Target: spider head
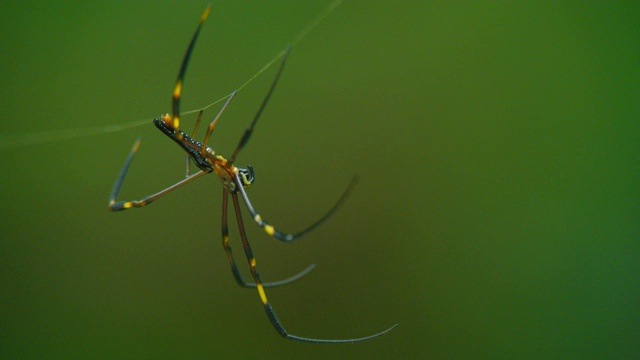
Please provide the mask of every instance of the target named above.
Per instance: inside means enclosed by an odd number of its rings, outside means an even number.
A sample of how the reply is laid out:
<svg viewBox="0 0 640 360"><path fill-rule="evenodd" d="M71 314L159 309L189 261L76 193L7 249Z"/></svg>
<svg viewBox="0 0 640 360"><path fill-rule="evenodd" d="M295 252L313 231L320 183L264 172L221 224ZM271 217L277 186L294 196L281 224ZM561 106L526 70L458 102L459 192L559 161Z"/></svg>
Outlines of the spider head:
<svg viewBox="0 0 640 360"><path fill-rule="evenodd" d="M239 175L242 181L244 187L246 188L250 187L253 183L255 179L255 173L251 165L247 165L247 168L238 168L239 171Z"/></svg>

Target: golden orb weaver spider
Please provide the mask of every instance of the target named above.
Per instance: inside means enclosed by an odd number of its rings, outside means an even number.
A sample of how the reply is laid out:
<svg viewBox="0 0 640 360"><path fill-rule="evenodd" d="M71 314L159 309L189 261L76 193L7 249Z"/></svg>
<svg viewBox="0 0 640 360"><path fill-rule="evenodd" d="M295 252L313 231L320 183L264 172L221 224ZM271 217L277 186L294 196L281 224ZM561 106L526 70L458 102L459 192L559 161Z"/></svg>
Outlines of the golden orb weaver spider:
<svg viewBox="0 0 640 360"><path fill-rule="evenodd" d="M385 334L397 326L396 324L385 330L366 337L347 339L319 339L296 336L287 332L280 322L266 296L264 288L288 284L304 276L314 269L314 264L296 275L284 280L264 284L256 268L256 261L247 238L244 226L238 197L239 193L255 223L269 235L281 241L291 242L318 226L331 216L349 195L357 179L355 177L336 203L323 217L307 228L296 234L281 233L262 218L252 205L245 190L252 184L255 178L254 171L250 165L245 168L235 167L234 163L239 153L248 141L261 114L274 90L285 64L290 48L285 52L279 68L268 92L252 122L246 130L230 159L217 155L207 144L218 120L236 94L237 90L231 94L208 128L203 143L194 140L203 112L199 113L193 135L191 137L179 129L180 102L183 80L190 57L199 33L211 10L210 4L201 16L199 24L184 57L172 96L173 114L165 114L153 120L155 126L180 146L187 153L187 174L186 178L157 193L139 200L129 201L116 201L126 174L133 158L140 146L141 140L136 140L114 185L110 198L108 208L112 211L119 211L137 207L143 207L174 190L183 186L206 174L214 172L223 184L223 196L222 229L223 247L227 255L231 270L237 283L244 288L257 288L262 304L271 323L281 336L291 340L314 343L351 343L369 340ZM246 283L236 265L229 242L229 234L227 221L228 209L228 194L232 197L239 232L254 283ZM201 169L195 174L189 174L189 158Z"/></svg>

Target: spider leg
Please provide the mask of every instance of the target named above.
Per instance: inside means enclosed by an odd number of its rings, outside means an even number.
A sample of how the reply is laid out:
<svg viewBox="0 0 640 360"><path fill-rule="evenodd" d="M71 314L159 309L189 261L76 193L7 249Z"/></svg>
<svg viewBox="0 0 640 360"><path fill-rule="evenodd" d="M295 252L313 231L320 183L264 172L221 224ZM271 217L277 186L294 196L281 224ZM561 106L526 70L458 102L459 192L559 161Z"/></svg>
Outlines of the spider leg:
<svg viewBox="0 0 640 360"><path fill-rule="evenodd" d="M179 129L180 101L184 78L189 61L196 41L203 24L206 20L210 13L212 5L209 5L202 14L199 24L194 34L183 59L172 97L172 105L173 111L172 126L175 130L177 134L180 134Z"/></svg>
<svg viewBox="0 0 640 360"><path fill-rule="evenodd" d="M223 191L222 227L222 231L223 247L227 255L231 270L237 283L242 287L247 288L256 288L256 283L247 283L241 275L235 262L229 242L229 235L227 218L228 210L228 191L225 187ZM316 266L314 263L301 272L291 277L279 281L261 284L264 288L275 287L288 284L297 280L303 277L313 270Z"/></svg>
<svg viewBox="0 0 640 360"><path fill-rule="evenodd" d="M233 163L242 149L247 143L253 132L254 127L259 119L262 112L265 108L271 96L282 73L285 64L291 49L291 45L289 45L286 50L277 73L271 85L269 90L253 120L249 126L245 131L236 149L233 154L230 158L229 162Z"/></svg>
<svg viewBox="0 0 640 360"><path fill-rule="evenodd" d="M273 326L280 335L288 339L302 342L317 343L351 343L369 340L385 334L397 326L397 324L381 332L365 337L349 339L319 339L296 336L288 333L279 320L273 308L268 301L264 288L266 284L262 283L261 277L256 268L256 260L253 254L249 243L246 234L242 219L241 209L239 203L238 197L236 192L231 193L240 234L246 256L250 267L250 271L252 275L262 303L264 307L265 311Z"/></svg>
<svg viewBox="0 0 640 360"><path fill-rule="evenodd" d="M324 222L342 205L354 188L358 180L357 176L353 177L347 188L334 205L327 213L314 223L305 229L295 234L284 233L277 230L262 218L252 205L242 184L244 184L237 173L235 177L236 186L244 201L255 223L265 231L269 235L281 241L288 242L293 241L311 231Z"/></svg>
<svg viewBox="0 0 640 360"><path fill-rule="evenodd" d="M205 157L206 148L211 136L217 122L237 93L237 89L229 95L229 97L223 106L214 119L209 125L204 139L202 144L203 144L201 151L201 155Z"/></svg>
<svg viewBox="0 0 640 360"><path fill-rule="evenodd" d="M137 139L124 164L111 192L108 208L112 211L116 211L125 210L134 207L142 207L147 205L170 192L208 173L206 172L200 171L178 182L155 194L146 197L140 200L126 201L120 201L116 202L119 192L129 167L140 146L141 139Z"/></svg>

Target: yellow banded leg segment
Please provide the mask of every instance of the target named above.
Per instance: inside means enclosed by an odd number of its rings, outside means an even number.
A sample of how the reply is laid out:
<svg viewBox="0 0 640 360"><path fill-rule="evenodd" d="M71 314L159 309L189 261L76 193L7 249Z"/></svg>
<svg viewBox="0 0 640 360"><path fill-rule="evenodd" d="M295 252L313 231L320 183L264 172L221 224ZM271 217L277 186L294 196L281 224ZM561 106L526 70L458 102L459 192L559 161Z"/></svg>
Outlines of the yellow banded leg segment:
<svg viewBox="0 0 640 360"><path fill-rule="evenodd" d="M267 223L262 219L260 215L256 214L254 218L254 221L261 227L262 227L265 232L270 236L274 236L275 232L275 228L271 225Z"/></svg>
<svg viewBox="0 0 640 360"><path fill-rule="evenodd" d="M250 265L250 270L256 284L257 289L263 305L267 305L269 303L268 302L264 288L261 282L260 276L255 268L257 263L256 259L252 257L249 261Z"/></svg>
<svg viewBox="0 0 640 360"><path fill-rule="evenodd" d="M174 89L173 95L173 99L176 100L180 99L181 95L182 83L182 79L178 80Z"/></svg>
<svg viewBox="0 0 640 360"><path fill-rule="evenodd" d="M173 98L174 102L180 101L182 85L182 81L183 80L179 79L176 84L175 89L174 87ZM179 113L173 113L172 124L173 129L176 133L176 135L180 135L178 131L180 126Z"/></svg>
<svg viewBox="0 0 640 360"><path fill-rule="evenodd" d="M200 21L200 25L206 21L211 11L211 6L208 6L205 10L201 17Z"/></svg>
<svg viewBox="0 0 640 360"><path fill-rule="evenodd" d="M262 284L258 283L257 282L257 287L261 300L264 305L267 305L268 301L264 290Z"/></svg>
<svg viewBox="0 0 640 360"><path fill-rule="evenodd" d="M249 265L251 274L253 278L261 300L263 305L267 306L268 302L264 288L262 283L261 278L256 268L257 262L253 254L246 235L243 222L237 194L236 192L232 193L232 197L234 204L235 212L238 223L240 235Z"/></svg>

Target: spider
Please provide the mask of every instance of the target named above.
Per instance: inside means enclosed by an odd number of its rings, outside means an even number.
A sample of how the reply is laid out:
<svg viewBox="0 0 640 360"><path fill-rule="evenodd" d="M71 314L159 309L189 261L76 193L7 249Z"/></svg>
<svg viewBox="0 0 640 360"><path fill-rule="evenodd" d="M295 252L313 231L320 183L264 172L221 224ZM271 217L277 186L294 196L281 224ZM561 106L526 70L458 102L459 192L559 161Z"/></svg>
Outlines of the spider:
<svg viewBox="0 0 640 360"><path fill-rule="evenodd" d="M314 269L314 264L296 275L286 279L269 283L263 283L256 267L256 260L251 249L244 226L238 194L242 198L255 223L269 235L283 242L291 242L315 228L331 216L344 201L357 181L355 177L333 207L321 218L307 228L296 234L283 233L277 230L263 219L252 205L245 190L251 186L255 179L254 169L249 165L245 168L236 167L234 163L240 152L247 143L260 116L273 92L284 67L291 47L287 48L275 77L255 117L242 136L237 147L229 159L216 154L212 148L207 145L218 120L238 91L234 91L209 125L203 143L194 140L202 116L203 110L199 113L193 135L189 136L180 129L180 99L185 73L193 48L201 29L211 10L210 4L201 16L199 24L192 38L183 60L172 96L172 114L164 114L153 120L154 125L180 146L187 153L187 173L186 178L157 193L139 200L129 201L116 201L126 174L133 158L140 146L141 140L137 139L126 160L114 185L110 198L108 208L112 211L119 211L137 207L143 207L171 192L209 173L215 173L223 185L222 218L222 245L227 255L231 270L237 283L243 288L256 288L270 322L280 335L291 340L314 343L353 343L372 339L387 333L398 325L398 323L385 330L365 337L346 339L320 339L296 336L287 332L279 320L266 295L265 288L288 284L304 276ZM254 283L246 283L237 267L229 242L228 217L228 195L232 198L240 236ZM201 170L190 175L189 158Z"/></svg>

